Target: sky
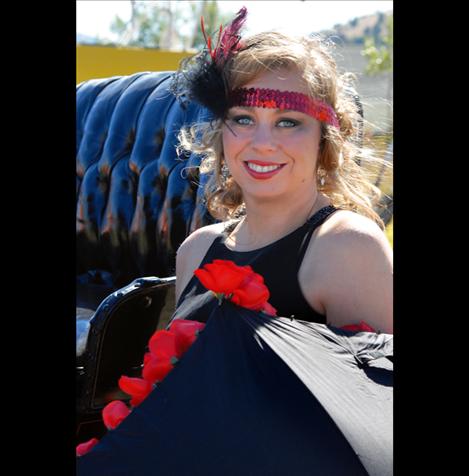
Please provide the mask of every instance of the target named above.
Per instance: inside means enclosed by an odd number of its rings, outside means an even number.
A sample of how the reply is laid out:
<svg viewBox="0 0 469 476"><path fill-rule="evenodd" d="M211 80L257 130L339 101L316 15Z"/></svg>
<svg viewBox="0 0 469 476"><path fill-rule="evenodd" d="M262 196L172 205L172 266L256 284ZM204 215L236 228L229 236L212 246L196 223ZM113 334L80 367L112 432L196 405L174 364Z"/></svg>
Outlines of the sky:
<svg viewBox="0 0 469 476"><path fill-rule="evenodd" d="M243 6L247 6L248 14L244 29L245 34L250 35L264 30L275 29L289 33L303 35L331 28L336 24L343 24L356 17L372 14L378 11L387 12L393 9L393 1L376 1L368 0L362 1L348 0L344 1L334 0L321 1L317 0L305 0L273 1L255 0L239 1L223 0L218 2L222 12L230 11L235 13ZM109 27L116 14L124 21L129 20L131 10L130 1L124 0L118 1L102 0L76 0L77 10L77 33L110 41L117 41L116 36L110 31Z"/></svg>

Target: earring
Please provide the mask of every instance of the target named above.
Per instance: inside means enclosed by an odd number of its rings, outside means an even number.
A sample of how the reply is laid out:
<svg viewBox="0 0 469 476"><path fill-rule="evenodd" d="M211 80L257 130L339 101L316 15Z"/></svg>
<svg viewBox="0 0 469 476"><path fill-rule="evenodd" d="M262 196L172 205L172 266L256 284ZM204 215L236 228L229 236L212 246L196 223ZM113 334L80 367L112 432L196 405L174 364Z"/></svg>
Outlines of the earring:
<svg viewBox="0 0 469 476"><path fill-rule="evenodd" d="M325 177L327 174L327 172L326 171L322 169L318 169L317 174L319 186L323 187L325 183Z"/></svg>
<svg viewBox="0 0 469 476"><path fill-rule="evenodd" d="M227 163L223 163L222 167L221 168L221 174L223 179L226 180L228 179L229 175L229 170L226 164Z"/></svg>

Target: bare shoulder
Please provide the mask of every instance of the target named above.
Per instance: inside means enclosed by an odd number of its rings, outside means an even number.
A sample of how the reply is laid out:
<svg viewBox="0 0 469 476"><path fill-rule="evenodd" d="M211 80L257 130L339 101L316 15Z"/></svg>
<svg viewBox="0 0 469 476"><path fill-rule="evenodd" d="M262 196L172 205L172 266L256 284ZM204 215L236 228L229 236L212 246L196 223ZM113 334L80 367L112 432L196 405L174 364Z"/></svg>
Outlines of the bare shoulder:
<svg viewBox="0 0 469 476"><path fill-rule="evenodd" d="M201 247L201 248L205 247L207 243L210 245L214 238L220 234L221 234L224 229L226 222L221 222L199 228L186 237L186 238L181 244L177 251L177 254L184 253L188 252L189 248L193 252L197 248Z"/></svg>
<svg viewBox="0 0 469 476"><path fill-rule="evenodd" d="M332 215L316 232L305 257L305 269L302 273L305 296L315 307L327 315L327 320L331 325L340 326L364 321L382 332L392 332L392 249L384 233L378 225L368 218L351 211L341 210Z"/></svg>
<svg viewBox="0 0 469 476"><path fill-rule="evenodd" d="M391 252L391 248L385 234L375 222L364 216L349 210L340 210L333 214L318 230L317 238L323 238L317 241L326 242L335 247L346 245L359 248L373 243L377 246Z"/></svg>
<svg viewBox="0 0 469 476"><path fill-rule="evenodd" d="M177 250L176 259L176 300L178 300L180 295L192 277L194 270L198 268L205 255L216 237L222 233L225 227L227 222L221 222L202 227L196 230L186 237Z"/></svg>

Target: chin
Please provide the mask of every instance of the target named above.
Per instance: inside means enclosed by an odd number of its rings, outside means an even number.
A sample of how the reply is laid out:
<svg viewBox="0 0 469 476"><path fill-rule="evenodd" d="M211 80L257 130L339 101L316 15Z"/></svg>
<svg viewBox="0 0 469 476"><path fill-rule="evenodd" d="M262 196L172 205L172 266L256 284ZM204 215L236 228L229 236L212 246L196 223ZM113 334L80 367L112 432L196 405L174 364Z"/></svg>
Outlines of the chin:
<svg viewBox="0 0 469 476"><path fill-rule="evenodd" d="M256 186L252 187L252 186L243 187L242 184L240 187L243 193L243 196L248 196L254 199L272 199L283 198L288 195L288 191L282 188L278 187L274 187L266 184L267 185Z"/></svg>

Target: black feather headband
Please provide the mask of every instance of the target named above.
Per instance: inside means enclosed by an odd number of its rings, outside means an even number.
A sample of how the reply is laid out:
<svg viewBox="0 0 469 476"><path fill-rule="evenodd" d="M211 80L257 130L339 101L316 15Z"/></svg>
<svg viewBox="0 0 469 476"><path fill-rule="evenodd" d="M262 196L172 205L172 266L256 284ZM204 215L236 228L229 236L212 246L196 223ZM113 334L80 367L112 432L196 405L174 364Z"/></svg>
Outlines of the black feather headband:
<svg viewBox="0 0 469 476"><path fill-rule="evenodd" d="M219 32L216 46L212 49L212 38L206 35L203 18L201 18L201 27L207 44L201 52L191 57L182 60L179 70L174 73L170 87L170 91L175 95L184 107L193 100L210 110L216 118L224 118L229 106L229 87L226 80L226 68L232 58L243 47L239 33L246 19L247 9L244 7L239 10L234 20L224 30L221 25Z"/></svg>

